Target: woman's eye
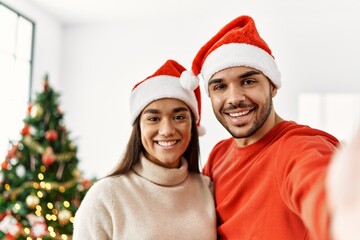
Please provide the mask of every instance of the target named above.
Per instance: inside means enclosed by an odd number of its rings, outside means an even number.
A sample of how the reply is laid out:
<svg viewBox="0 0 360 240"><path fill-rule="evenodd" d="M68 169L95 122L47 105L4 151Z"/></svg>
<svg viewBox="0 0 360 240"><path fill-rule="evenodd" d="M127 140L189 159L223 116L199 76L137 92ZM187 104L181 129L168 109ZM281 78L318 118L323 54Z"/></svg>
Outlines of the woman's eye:
<svg viewBox="0 0 360 240"><path fill-rule="evenodd" d="M157 121L160 119L157 117L149 117L148 120L151 121Z"/></svg>
<svg viewBox="0 0 360 240"><path fill-rule="evenodd" d="M226 87L225 86L224 84L217 84L219 85L215 85L213 89L216 90L220 90Z"/></svg>
<svg viewBox="0 0 360 240"><path fill-rule="evenodd" d="M177 117L176 115L174 119L177 120L182 120L186 118L185 116L179 115Z"/></svg>

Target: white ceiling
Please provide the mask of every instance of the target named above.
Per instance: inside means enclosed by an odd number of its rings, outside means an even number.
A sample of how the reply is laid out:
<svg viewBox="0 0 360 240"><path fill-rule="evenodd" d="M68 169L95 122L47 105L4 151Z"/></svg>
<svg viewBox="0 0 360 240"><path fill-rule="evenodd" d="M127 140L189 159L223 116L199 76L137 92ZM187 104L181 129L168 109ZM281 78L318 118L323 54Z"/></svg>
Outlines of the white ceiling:
<svg viewBox="0 0 360 240"><path fill-rule="evenodd" d="M187 20L186 16L194 16L194 14L202 13L215 14L227 15L229 11L240 11L252 9L255 12L264 12L264 14L270 14L264 9L271 9L271 12L291 9L295 6L305 6L309 7L309 1L312 9L315 5L321 12L323 8L334 5L347 11L358 11L359 0L343 0L341 4L335 0L320 0L315 2L310 0L296 1L291 2L282 0L274 0L270 1L266 0L222 0L224 1L216 0L26 0L32 2L39 7L53 16L64 24L70 24L120 20L146 18L152 16L157 16L161 17L170 16L180 16Z"/></svg>
<svg viewBox="0 0 360 240"><path fill-rule="evenodd" d="M104 21L121 19L122 20L152 16L162 16L186 13L199 11L204 5L215 4L219 2L215 0L29 0L42 9L60 21L64 24L84 23Z"/></svg>
<svg viewBox="0 0 360 240"><path fill-rule="evenodd" d="M103 1L95 0L30 0L32 1L41 8L65 24L74 23L94 21L99 21L113 18L119 15L123 15L125 12L120 10L127 8L126 2L122 1L110 0L101 0Z"/></svg>

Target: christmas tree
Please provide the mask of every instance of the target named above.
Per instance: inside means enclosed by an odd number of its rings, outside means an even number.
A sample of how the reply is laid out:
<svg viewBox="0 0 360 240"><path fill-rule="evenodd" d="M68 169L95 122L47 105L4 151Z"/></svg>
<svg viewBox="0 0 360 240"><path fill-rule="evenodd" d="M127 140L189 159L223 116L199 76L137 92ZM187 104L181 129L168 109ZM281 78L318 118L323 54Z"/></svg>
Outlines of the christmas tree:
<svg viewBox="0 0 360 240"><path fill-rule="evenodd" d="M19 141L10 141L9 151L1 164L0 177L0 239L61 239L65 240L72 238L74 215L92 182L82 177L82 173L78 168L77 147L69 137L69 133L64 125L62 112L59 106L59 93L55 92L49 85L48 77L45 76L43 82L43 91L36 94L35 101L29 103Z"/></svg>

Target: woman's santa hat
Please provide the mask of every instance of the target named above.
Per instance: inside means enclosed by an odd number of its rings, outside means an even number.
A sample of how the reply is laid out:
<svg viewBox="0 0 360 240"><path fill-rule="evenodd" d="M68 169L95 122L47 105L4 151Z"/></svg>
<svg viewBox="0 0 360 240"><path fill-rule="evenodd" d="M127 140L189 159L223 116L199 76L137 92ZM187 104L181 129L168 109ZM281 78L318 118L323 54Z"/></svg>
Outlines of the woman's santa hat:
<svg viewBox="0 0 360 240"><path fill-rule="evenodd" d="M261 71L264 75L268 77L277 88L281 88L281 75L279 71L274 58L270 49L264 40L260 36L257 30L253 19L248 16L240 16L226 25L202 47L194 58L192 67L193 75L192 77L184 77L181 81L183 86L195 85L194 77L196 76L201 77L204 81L205 89L208 95L208 82L213 75L220 71L231 67L244 66L254 68ZM186 75L190 76L191 72Z"/></svg>
<svg viewBox="0 0 360 240"><path fill-rule="evenodd" d="M156 100L167 98L173 98L178 99L186 103L194 114L196 123L198 127L198 131L199 135L203 135L205 133L204 128L200 126L201 110L201 98L200 89L197 83L193 88L189 87L185 89L180 83L180 77L182 73L187 72L185 68L177 62L170 59L165 62L153 75L149 76L144 80L138 83L134 86L130 95L130 107L131 123L133 124L136 119L147 105Z"/></svg>

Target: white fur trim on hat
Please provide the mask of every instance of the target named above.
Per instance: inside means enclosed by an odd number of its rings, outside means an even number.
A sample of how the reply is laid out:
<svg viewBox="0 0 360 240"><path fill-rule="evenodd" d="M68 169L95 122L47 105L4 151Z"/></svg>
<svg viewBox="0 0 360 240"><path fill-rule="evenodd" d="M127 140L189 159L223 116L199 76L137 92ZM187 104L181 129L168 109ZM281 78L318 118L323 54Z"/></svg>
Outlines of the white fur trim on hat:
<svg viewBox="0 0 360 240"><path fill-rule="evenodd" d="M130 111L131 123L133 124L136 119L147 105L156 100L167 98L173 98L178 99L186 103L192 111L195 117L195 120L198 121L199 117L197 100L194 91L190 91L183 88L180 83L180 79L176 77L170 76L161 75L150 78L141 83L131 92L130 97Z"/></svg>
<svg viewBox="0 0 360 240"><path fill-rule="evenodd" d="M225 44L219 47L209 54L205 60L202 67L201 72L204 81L206 93L208 94L208 82L213 75L218 72L225 69L232 67L241 66L245 66L249 67L254 68L261 71L264 75L268 77L277 88L281 88L281 75L279 70L273 57L266 52L262 49L253 45L241 43L231 43L229 44Z"/></svg>

